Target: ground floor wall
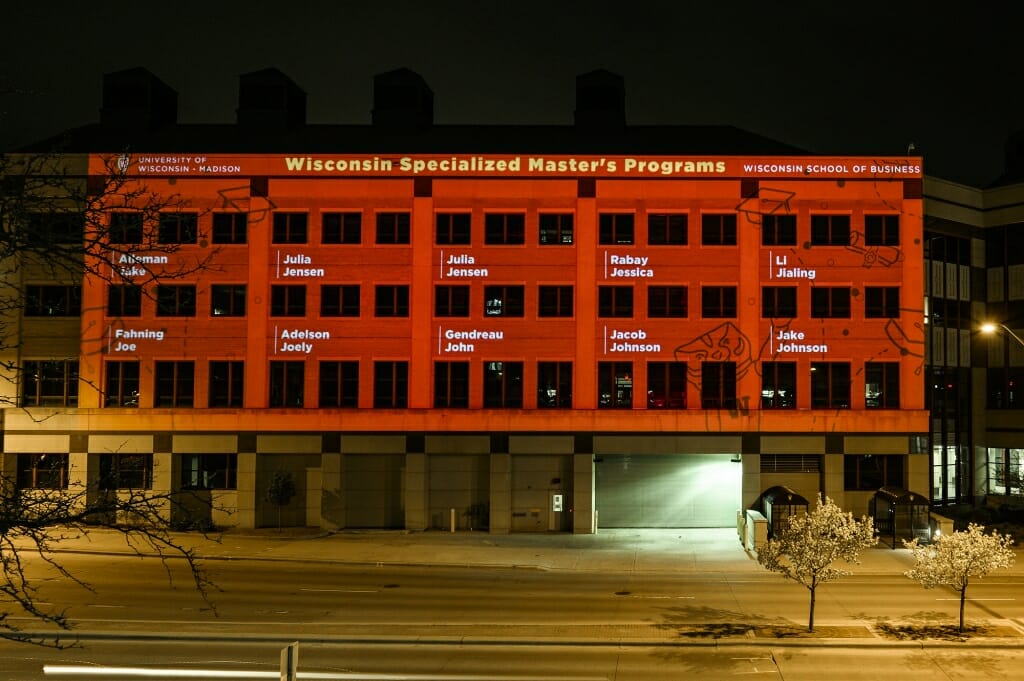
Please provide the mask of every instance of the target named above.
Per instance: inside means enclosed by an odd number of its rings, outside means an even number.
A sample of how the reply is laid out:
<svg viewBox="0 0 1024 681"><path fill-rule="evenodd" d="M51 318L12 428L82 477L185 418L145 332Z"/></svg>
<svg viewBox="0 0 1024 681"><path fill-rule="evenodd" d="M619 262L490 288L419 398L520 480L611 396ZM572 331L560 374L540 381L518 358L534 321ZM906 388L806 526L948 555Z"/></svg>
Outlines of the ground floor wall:
<svg viewBox="0 0 1024 681"><path fill-rule="evenodd" d="M561 532L592 533L603 527L727 527L735 524L738 511L755 507L764 491L780 485L811 501L822 494L859 516L866 513L873 491L851 476L850 456L865 460L880 456L908 490L928 495L928 455L911 452L911 435L772 435L602 434L598 433L540 434L154 433L4 433L0 473L17 481L24 455L67 454L68 483L83 488L96 485L105 456L130 453L152 455L151 488L156 495L188 491L192 510L206 508L204 520L212 525L248 528L303 525L330 529L401 529L413 531ZM232 487L189 488L182 462L199 455L226 455L233 462ZM284 502L270 491L284 477L294 493Z"/></svg>

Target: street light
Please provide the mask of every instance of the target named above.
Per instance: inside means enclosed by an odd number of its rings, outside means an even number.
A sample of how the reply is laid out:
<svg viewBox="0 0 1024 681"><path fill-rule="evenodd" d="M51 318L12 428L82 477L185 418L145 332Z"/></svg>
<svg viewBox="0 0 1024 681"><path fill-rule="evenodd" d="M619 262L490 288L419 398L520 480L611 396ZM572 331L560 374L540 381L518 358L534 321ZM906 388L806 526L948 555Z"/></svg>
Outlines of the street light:
<svg viewBox="0 0 1024 681"><path fill-rule="evenodd" d="M982 333L991 335L997 332L997 330L1001 329L1023 347L1024 347L1024 339L1023 339L1006 325L1001 323L987 322L981 325L980 330Z"/></svg>

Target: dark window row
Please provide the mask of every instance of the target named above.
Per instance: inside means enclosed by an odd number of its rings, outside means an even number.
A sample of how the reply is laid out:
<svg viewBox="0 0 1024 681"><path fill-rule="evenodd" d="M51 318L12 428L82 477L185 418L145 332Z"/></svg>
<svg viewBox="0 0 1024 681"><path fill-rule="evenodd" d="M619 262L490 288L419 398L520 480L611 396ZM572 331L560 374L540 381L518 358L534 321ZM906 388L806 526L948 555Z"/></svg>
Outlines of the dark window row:
<svg viewBox="0 0 1024 681"><path fill-rule="evenodd" d="M525 310L525 285L489 285L484 287L483 313L487 316L522 317ZM360 285L320 285L320 317L360 317ZM648 286L647 316L651 318L688 317L688 286ZM156 316L195 316L197 291L195 285L158 285L156 289ZM816 287L811 289L811 318L851 318L851 291L849 287ZM270 315L274 317L303 317L308 314L306 285L271 285ZM436 285L434 300L434 315L438 317L469 317L471 313L470 285ZM735 318L737 314L737 288L733 286L701 286L701 313L703 318ZM538 317L572 317L574 313L574 288L570 285L543 285L538 287ZM247 290L245 284L213 284L211 288L211 316L245 317ZM634 286L600 286L598 290L598 315L605 318L634 317ZM374 315L378 317L407 317L409 313L409 285L376 285L374 289ZM793 318L798 316L796 287L762 287L762 318ZM894 318L900 315L899 287L868 287L864 291L864 314L866 318ZM142 316L143 291L134 285L111 285L108 290L107 315L113 317Z"/></svg>
<svg viewBox="0 0 1024 681"><path fill-rule="evenodd" d="M851 364L846 362L812 362L809 376L798 377L796 362L763 362L760 409L796 409L798 387L809 388L812 409L851 409ZM700 383L701 409L733 409L738 407L736 363L706 361L699 364L699 374L689 377L686 362L647 362L647 408L687 408L687 381L692 378ZM358 361L319 361L317 406L321 408L358 408L360 376ZM483 363L483 406L487 408L524 408L523 362L488 361ZM195 363L191 361L159 361L155 363L154 407L194 407ZM302 361L271 361L269 375L269 407L306 407L306 363ZM898 362L865 362L864 367L864 404L867 409L898 409L900 404L900 368ZM440 408L469 408L470 361L439 361L434 364L434 406ZM598 367L598 406L602 408L634 408L634 362L599 362ZM537 408L572 408L573 366L571 362L537 362ZM404 361L378 361L373 363L373 407L378 408L405 408L408 402L408 363ZM209 407L243 407L244 363L240 361L210 361L209 366ZM110 407L137 407L139 403L139 361L111 361L106 363L105 404Z"/></svg>
<svg viewBox="0 0 1024 681"><path fill-rule="evenodd" d="M811 289L811 318L851 318L851 290L847 287L816 287ZM869 318L895 318L900 316L899 287L873 287L869 286L864 288L864 317ZM798 316L797 287L763 287L761 316L765 318L793 318Z"/></svg>
<svg viewBox="0 0 1024 681"><path fill-rule="evenodd" d="M321 212L320 243L357 245L363 242L363 212ZM523 212L493 213L484 215L484 243L490 245L523 245L527 242L526 216ZM647 245L685 245L689 243L687 213L647 213ZM850 214L813 214L810 220L810 245L850 245L852 232ZM194 244L199 240L197 213L163 213L158 220L157 241L162 244ZM274 211L272 215L271 241L277 244L306 244L310 242L309 212ZM440 245L469 245L472 241L472 218L470 212L437 212L435 216L435 244ZM632 245L637 243L634 212L608 213L598 215L598 242L604 245ZM700 244L709 246L737 244L738 217L736 213L702 213L700 217ZM408 211L374 212L374 243L379 244L410 244L411 215ZM574 213L540 213L535 241L542 245L571 245L574 241ZM211 241L215 244L247 244L248 214L239 212L215 212L212 217ZM869 214L864 216L864 244L870 246L899 246L899 214ZM762 245L797 245L797 220L795 214L768 214L760 216ZM144 238L143 215L139 212L116 211L111 213L109 238L112 243L141 244Z"/></svg>
<svg viewBox="0 0 1024 681"><path fill-rule="evenodd" d="M237 453L218 454L178 454L181 471L179 482L181 489L237 489ZM153 453L105 453L98 456L100 489L151 489L153 485ZM69 481L69 453L26 454L17 454L17 484L20 489L67 489Z"/></svg>

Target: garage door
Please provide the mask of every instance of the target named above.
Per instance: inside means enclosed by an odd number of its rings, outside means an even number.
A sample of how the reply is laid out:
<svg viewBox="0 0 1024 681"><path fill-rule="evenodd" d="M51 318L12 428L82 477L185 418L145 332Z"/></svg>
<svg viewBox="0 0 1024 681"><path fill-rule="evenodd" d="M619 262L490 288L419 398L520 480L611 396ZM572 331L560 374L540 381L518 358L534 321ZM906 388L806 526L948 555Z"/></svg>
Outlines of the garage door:
<svg viewBox="0 0 1024 681"><path fill-rule="evenodd" d="M689 454L685 455L600 455L596 463L596 504L599 516L599 527L620 528L644 527L655 528L688 527L734 527L741 500L742 464L733 461L733 455L709 454Z"/></svg>

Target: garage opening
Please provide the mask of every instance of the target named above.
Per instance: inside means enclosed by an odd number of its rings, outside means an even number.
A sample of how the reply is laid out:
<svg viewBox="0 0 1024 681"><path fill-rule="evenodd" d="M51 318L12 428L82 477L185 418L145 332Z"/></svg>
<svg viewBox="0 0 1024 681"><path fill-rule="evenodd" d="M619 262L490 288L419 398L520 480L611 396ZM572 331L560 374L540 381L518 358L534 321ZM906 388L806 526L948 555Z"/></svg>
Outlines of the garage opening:
<svg viewBox="0 0 1024 681"><path fill-rule="evenodd" d="M739 454L617 455L602 455L595 457L596 483L596 500L599 527L614 528L666 528L735 527L737 511L740 507L742 492L742 466Z"/></svg>

